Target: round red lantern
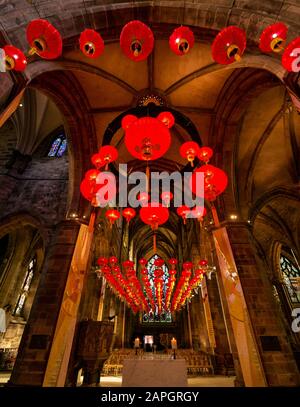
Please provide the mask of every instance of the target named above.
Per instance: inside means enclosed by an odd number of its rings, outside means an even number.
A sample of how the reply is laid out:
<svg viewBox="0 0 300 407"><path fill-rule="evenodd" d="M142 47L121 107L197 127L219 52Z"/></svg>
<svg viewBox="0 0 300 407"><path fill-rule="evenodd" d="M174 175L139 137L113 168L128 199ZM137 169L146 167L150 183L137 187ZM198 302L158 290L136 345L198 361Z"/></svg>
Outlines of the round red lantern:
<svg viewBox="0 0 300 407"><path fill-rule="evenodd" d="M267 53L272 52L280 53L284 49L284 45L287 37L287 28L285 24L278 22L279 23L272 24L265 28L262 33L260 37L259 43L259 47L262 51Z"/></svg>
<svg viewBox="0 0 300 407"><path fill-rule="evenodd" d="M80 191L84 198L91 202L91 203L93 206L97 206L96 195L97 191L100 189L101 185L97 185L99 184L89 182L87 179L85 179L81 182L80 187Z"/></svg>
<svg viewBox="0 0 300 407"><path fill-rule="evenodd" d="M180 150L180 155L184 158L186 158L193 168L193 162L198 153L199 149L199 145L195 142L191 141L190 142L186 142L181 145Z"/></svg>
<svg viewBox="0 0 300 407"><path fill-rule="evenodd" d="M184 224L186 224L186 219L187 215L190 211L190 208L184 205L177 208L177 214L181 217L182 217Z"/></svg>
<svg viewBox="0 0 300 407"><path fill-rule="evenodd" d="M193 266L193 263L189 261L185 262L183 264L183 269L186 270L191 270Z"/></svg>
<svg viewBox="0 0 300 407"><path fill-rule="evenodd" d="M200 147L198 152L198 156L199 160L204 162L206 164L208 163L210 159L213 155L213 150L209 147Z"/></svg>
<svg viewBox="0 0 300 407"><path fill-rule="evenodd" d="M97 263L99 266L103 266L108 264L108 259L104 257L100 257L97 259Z"/></svg>
<svg viewBox="0 0 300 407"><path fill-rule="evenodd" d="M130 154L140 160L146 160L146 161L158 159L166 153L170 146L171 141L171 137L169 129L162 121L152 117L143 117L134 121L133 120L128 124L126 115L122 121L122 126L125 131L125 145Z"/></svg>
<svg viewBox="0 0 300 407"><path fill-rule="evenodd" d="M205 207L196 206L196 207L191 210L190 212L193 218L199 219L197 220L200 222L204 221L203 220L203 218L207 213L207 211Z"/></svg>
<svg viewBox="0 0 300 407"><path fill-rule="evenodd" d="M147 58L152 51L154 46L154 37L152 32L150 28L146 25L140 21L135 20L126 24L123 28L121 32L120 39L120 45L122 50L126 56L134 61L141 61Z"/></svg>
<svg viewBox="0 0 300 407"><path fill-rule="evenodd" d="M112 265L114 265L118 263L118 258L115 256L111 256L109 259L109 263Z"/></svg>
<svg viewBox="0 0 300 407"><path fill-rule="evenodd" d="M160 258L158 258L154 261L154 265L157 267L162 267L164 264L164 260ZM163 273L160 274L160 275L161 276ZM162 270L161 271L162 273Z"/></svg>
<svg viewBox="0 0 300 407"><path fill-rule="evenodd" d="M147 264L147 260L145 258L141 258L139 261L139 264L143 266L145 266ZM145 269L147 273L148 273L147 269Z"/></svg>
<svg viewBox="0 0 300 407"><path fill-rule="evenodd" d="M204 172L204 196L207 200L211 201L215 200L217 196L224 192L227 186L228 182L228 177L224 171L214 166L208 164L200 167L195 170L192 175L190 179L190 185L192 192L199 196L203 196L201 192L197 190L196 185L196 172Z"/></svg>
<svg viewBox="0 0 300 407"><path fill-rule="evenodd" d="M163 224L168 221L169 215L169 210L165 207L163 206L159 203L152 203L149 205L141 208L140 213L140 217L143 222L151 226L153 230L157 229L159 225Z"/></svg>
<svg viewBox="0 0 300 407"><path fill-rule="evenodd" d="M199 261L199 265L203 267L207 266L208 265L208 261L205 259L203 259Z"/></svg>
<svg viewBox="0 0 300 407"><path fill-rule="evenodd" d="M5 55L5 64L6 70L24 71L27 65L27 61L25 56L23 52L19 49L11 45L7 45L3 47L3 48Z"/></svg>
<svg viewBox="0 0 300 407"><path fill-rule="evenodd" d="M92 164L98 169L102 168L105 164L104 159L102 155L98 153L92 155L91 160Z"/></svg>
<svg viewBox="0 0 300 407"><path fill-rule="evenodd" d="M161 112L157 117L157 119L163 123L169 128L173 127L174 123L175 125L175 119L171 112L165 111L165 112Z"/></svg>
<svg viewBox="0 0 300 407"><path fill-rule="evenodd" d="M136 216L136 212L133 208L129 207L127 208L125 208L122 213L123 217L125 218L128 223Z"/></svg>
<svg viewBox="0 0 300 407"><path fill-rule="evenodd" d="M178 260L175 258L170 258L169 260L169 264L172 266L176 266L178 264Z"/></svg>
<svg viewBox="0 0 300 407"><path fill-rule="evenodd" d="M103 53L104 49L104 42L100 34L95 31L96 30L89 29L85 29L81 34L79 40L80 48L84 55L90 58L97 58Z"/></svg>
<svg viewBox="0 0 300 407"><path fill-rule="evenodd" d="M109 221L112 226L116 220L120 218L120 213L119 211L114 209L109 209L111 210L107 210L105 214L106 217Z"/></svg>
<svg viewBox="0 0 300 407"><path fill-rule="evenodd" d="M165 191L161 193L161 198L166 207L169 207L170 206L170 202L173 198L173 194L169 191Z"/></svg>
<svg viewBox="0 0 300 407"><path fill-rule="evenodd" d="M140 206L147 206L148 204L149 198L149 194L146 192L142 192L138 194L137 198L138 202L139 200Z"/></svg>
<svg viewBox="0 0 300 407"><path fill-rule="evenodd" d="M104 145L106 146L102 146L99 151L99 156L102 157L103 160L106 166L106 171L108 167L108 164L114 161L118 158L118 151L114 146L108 145Z"/></svg>
<svg viewBox="0 0 300 407"><path fill-rule="evenodd" d="M85 179L90 182L96 182L97 177L100 173L99 171L95 169L90 169L92 170L88 170L85 174Z"/></svg>
<svg viewBox="0 0 300 407"><path fill-rule="evenodd" d="M60 34L56 28L52 24L46 20L42 19L38 19L30 22L27 28L27 40L31 47L29 54L31 55L35 53L41 57L45 59L53 59L57 58L61 55L62 51L62 39Z"/></svg>
<svg viewBox="0 0 300 407"><path fill-rule="evenodd" d="M282 57L282 64L285 69L290 72L299 72L300 70L300 50L299 52L300 46L300 37L298 37L291 41L285 49L283 54Z"/></svg>
<svg viewBox="0 0 300 407"><path fill-rule="evenodd" d="M187 54L194 45L195 39L194 40L194 35L190 28L185 26L182 26L175 29L174 30L171 35L169 39L169 45L171 50L177 55L181 56Z"/></svg>
<svg viewBox="0 0 300 407"><path fill-rule="evenodd" d="M222 64L227 65L240 60L246 48L246 35L245 31L235 26L229 26L220 31L216 37L212 45L212 57L218 64Z"/></svg>

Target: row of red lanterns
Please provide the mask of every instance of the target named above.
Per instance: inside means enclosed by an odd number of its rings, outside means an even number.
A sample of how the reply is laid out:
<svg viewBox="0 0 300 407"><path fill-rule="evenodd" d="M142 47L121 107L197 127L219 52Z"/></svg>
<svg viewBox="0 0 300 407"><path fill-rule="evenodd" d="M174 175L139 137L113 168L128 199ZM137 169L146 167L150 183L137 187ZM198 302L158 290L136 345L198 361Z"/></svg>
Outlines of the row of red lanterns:
<svg viewBox="0 0 300 407"><path fill-rule="evenodd" d="M56 28L45 19L37 19L29 23L26 30L27 40L30 45L29 55L36 54L45 59L56 59L62 54L62 37ZM284 48L288 31L285 24L278 22L265 28L260 36L259 47L263 53L279 52L283 51L282 62L283 67L289 71L295 71L295 63L297 70L300 42L300 36L294 39ZM140 61L146 59L152 51L154 46L154 35L150 28L139 20L132 20L123 27L120 37L120 46L126 56L135 61ZM226 65L241 59L245 51L247 39L245 31L235 26L230 26L221 30L212 43L212 56L215 62ZM176 54L181 56L187 54L194 45L194 35L190 28L181 25L173 31L169 39L170 49ZM97 58L104 52L104 41L99 33L91 29L85 29L81 34L79 40L80 48L84 55L90 58ZM5 45L4 49L6 56L6 68L22 71L26 68L27 60L23 52L19 49L11 45Z"/></svg>
<svg viewBox="0 0 300 407"><path fill-rule="evenodd" d="M160 258L156 259L154 263L155 268L154 273L154 277L151 285L151 278L146 267L147 260L143 258L138 261L141 267L141 278L139 281L133 262L128 260L122 263L122 269L118 264L118 259L114 256L109 258L101 257L97 260L101 274L106 280L108 284L118 297L128 305L135 313L139 311L149 313L151 310L159 314L165 311L175 312L185 305L186 301L190 300L195 289L199 287L206 272L207 261L202 259L196 269L191 261L183 263L183 269L176 287L176 266L178 262L174 257L169 260L170 269L167 280L163 279L164 271L163 273L164 260Z"/></svg>

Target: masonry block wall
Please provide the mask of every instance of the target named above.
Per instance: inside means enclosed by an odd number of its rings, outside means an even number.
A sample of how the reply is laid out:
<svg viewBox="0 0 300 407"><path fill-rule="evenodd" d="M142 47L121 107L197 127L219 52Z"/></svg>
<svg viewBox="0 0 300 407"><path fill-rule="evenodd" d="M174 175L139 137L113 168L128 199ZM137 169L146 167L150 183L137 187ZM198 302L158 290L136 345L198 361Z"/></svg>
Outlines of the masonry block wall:
<svg viewBox="0 0 300 407"><path fill-rule="evenodd" d="M275 300L272 296L270 284L263 273L263 270L260 270L255 257L255 253L252 245L250 232L247 226L233 225L227 229L243 290L249 313L253 329L255 334L266 376L269 386L294 386L300 384L299 373L289 344L283 327L279 317L276 312ZM263 341L272 341L270 337L274 337L278 338L280 348L277 350L268 350L266 346L263 347Z"/></svg>

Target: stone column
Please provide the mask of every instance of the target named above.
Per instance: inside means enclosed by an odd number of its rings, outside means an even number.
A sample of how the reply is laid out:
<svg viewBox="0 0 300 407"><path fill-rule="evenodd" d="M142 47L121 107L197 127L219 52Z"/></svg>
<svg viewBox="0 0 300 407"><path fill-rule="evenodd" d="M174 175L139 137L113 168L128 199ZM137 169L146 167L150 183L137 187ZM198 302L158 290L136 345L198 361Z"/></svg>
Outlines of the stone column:
<svg viewBox="0 0 300 407"><path fill-rule="evenodd" d="M58 317L73 254L79 230L79 224L72 221L63 221L53 228L53 233L47 248L46 257L40 281L32 307L30 315L22 338L13 372L8 385L19 386L42 386Z"/></svg>
<svg viewBox="0 0 300 407"><path fill-rule="evenodd" d="M246 386L260 386L264 385L275 386L294 386L299 385L299 375L290 346L286 339L284 329L278 316L275 312L276 308L270 285L265 272L255 257L255 251L250 231L247 224L228 224L227 228L222 227L213 232L219 261L223 285L231 318L232 325L244 379Z"/></svg>
<svg viewBox="0 0 300 407"><path fill-rule="evenodd" d="M300 379L299 374L290 345L287 340L286 333L278 314L274 297L272 293L272 288L262 264L260 263L255 250L249 225L245 224L234 225L234 224L227 227L228 234L231 244L233 253L237 267L249 313L263 363L267 381L269 386L295 386L300 384ZM278 349L275 351L276 344L278 340Z"/></svg>

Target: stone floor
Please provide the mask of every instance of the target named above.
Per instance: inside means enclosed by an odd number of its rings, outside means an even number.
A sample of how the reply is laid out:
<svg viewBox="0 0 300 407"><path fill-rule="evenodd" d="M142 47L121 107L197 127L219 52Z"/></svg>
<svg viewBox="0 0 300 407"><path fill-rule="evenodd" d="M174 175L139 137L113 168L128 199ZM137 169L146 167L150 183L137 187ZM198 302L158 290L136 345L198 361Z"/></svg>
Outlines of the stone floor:
<svg viewBox="0 0 300 407"><path fill-rule="evenodd" d="M235 376L228 377L222 376L214 376L210 377L200 376L196 377L188 378L188 386L191 387L234 387L234 382ZM120 376L115 377L111 376L103 376L101 378L100 385L103 387L121 387L122 381L122 377Z"/></svg>
<svg viewBox="0 0 300 407"><path fill-rule="evenodd" d="M222 376L214 376L210 377L201 376L197 377L188 378L188 386L191 387L234 387L234 382L235 376L228 377ZM114 377L116 376L102 376L100 383L101 387L121 387L122 381L122 377L120 376ZM0 372L0 386L2 386L9 380L10 374L5 372Z"/></svg>

